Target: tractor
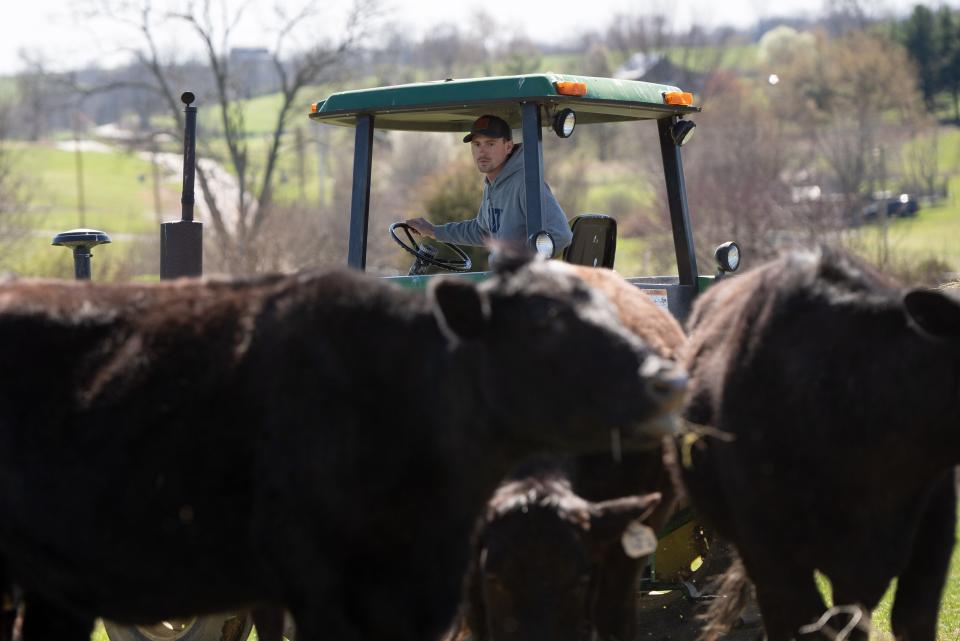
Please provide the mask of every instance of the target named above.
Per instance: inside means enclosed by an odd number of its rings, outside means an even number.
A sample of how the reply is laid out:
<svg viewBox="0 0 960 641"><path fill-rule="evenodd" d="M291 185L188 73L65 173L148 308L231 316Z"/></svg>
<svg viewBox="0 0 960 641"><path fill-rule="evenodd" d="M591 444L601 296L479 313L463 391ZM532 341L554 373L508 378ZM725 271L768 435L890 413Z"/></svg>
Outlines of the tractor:
<svg viewBox="0 0 960 641"><path fill-rule="evenodd" d="M375 130L394 131L467 133L476 118L488 114L502 118L521 135L526 199L525 206L529 248L545 257L588 266L613 268L617 249L617 221L605 214L582 214L571 219L573 241L562 253L556 253L552 237L542 227L544 168L543 134L568 139L577 127L595 124L649 121L657 126L677 269L677 275L628 276L628 280L682 322L688 315L695 297L715 280L737 270L740 262L739 248L734 241L716 247L716 273L699 276L684 182L681 147L692 138L696 126L689 117L699 112L691 94L672 86L638 81L550 73L446 80L337 92L311 106L309 118L320 125L352 128L354 132L353 178L347 249L347 266L366 270L370 212L370 200ZM705 579L725 566L726 551L697 520L689 508L683 506L659 535L659 543L638 595L639 611L671 626L686 621L695 603L711 596L704 593ZM455 273L460 277L482 280L488 273L473 270L470 256L457 245L427 242L404 223L398 221L384 231L414 259L407 275L388 277L404 287L423 288L436 270ZM143 626L107 626L110 641L241 641L250 630L249 615L243 613ZM181 223L168 223L162 255L169 259L161 269L165 276L196 275L201 266L198 223L185 215Z"/></svg>

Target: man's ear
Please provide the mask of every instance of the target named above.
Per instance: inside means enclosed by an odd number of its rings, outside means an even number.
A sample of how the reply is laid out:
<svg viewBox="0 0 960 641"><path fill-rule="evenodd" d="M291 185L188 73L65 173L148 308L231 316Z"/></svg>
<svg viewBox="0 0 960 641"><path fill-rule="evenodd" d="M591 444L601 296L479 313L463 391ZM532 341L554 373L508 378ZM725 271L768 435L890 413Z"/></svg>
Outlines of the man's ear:
<svg viewBox="0 0 960 641"><path fill-rule="evenodd" d="M456 277L434 278L428 286L427 295L441 331L452 340L470 340L478 337L484 332L489 320L490 310L488 297L472 282Z"/></svg>
<svg viewBox="0 0 960 641"><path fill-rule="evenodd" d="M903 299L907 315L910 319L926 333L937 338L952 340L960 339L960 300L939 290L916 289L907 293Z"/></svg>

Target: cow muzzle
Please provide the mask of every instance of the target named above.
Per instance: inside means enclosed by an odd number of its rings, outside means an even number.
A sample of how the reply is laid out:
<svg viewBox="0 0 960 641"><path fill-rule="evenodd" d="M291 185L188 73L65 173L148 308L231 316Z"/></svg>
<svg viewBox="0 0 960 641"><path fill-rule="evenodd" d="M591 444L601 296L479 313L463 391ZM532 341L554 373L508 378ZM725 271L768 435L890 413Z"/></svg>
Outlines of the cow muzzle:
<svg viewBox="0 0 960 641"><path fill-rule="evenodd" d="M689 380L685 370L672 361L655 356L649 356L641 366L640 373L643 380L644 393L652 409L650 419L644 422L643 431L664 434L673 434L677 431L676 416L683 405Z"/></svg>
<svg viewBox="0 0 960 641"><path fill-rule="evenodd" d="M645 360L639 372L645 381L645 390L651 402L663 412L677 411L681 406L683 402L689 379L686 371L672 361L655 356L649 356Z"/></svg>

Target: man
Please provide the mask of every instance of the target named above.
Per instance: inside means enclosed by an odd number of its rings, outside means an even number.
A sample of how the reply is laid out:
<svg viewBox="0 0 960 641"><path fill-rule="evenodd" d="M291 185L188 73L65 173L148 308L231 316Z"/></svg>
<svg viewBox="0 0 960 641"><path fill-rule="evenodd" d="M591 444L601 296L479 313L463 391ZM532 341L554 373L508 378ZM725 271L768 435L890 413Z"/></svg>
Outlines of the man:
<svg viewBox="0 0 960 641"><path fill-rule="evenodd" d="M483 115L474 122L469 133L462 141L470 144L477 169L484 175L483 198L476 217L467 221L435 225L423 218L410 219L405 222L421 234L445 242L466 245L482 246L491 238L519 245L525 245L530 234L539 230L528 230L526 226L526 201L522 145L512 143L512 132L507 122L497 116ZM543 228L552 235L557 252L569 245L572 235L566 216L545 182L542 217Z"/></svg>

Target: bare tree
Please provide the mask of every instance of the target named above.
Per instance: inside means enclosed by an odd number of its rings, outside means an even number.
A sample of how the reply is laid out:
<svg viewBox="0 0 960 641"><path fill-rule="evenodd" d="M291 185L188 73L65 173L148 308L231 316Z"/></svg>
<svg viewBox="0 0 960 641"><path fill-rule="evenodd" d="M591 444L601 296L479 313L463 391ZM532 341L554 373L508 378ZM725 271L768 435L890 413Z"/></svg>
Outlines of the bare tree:
<svg viewBox="0 0 960 641"><path fill-rule="evenodd" d="M886 164L877 161L882 147L889 145L897 127L904 127L915 117L919 98L911 66L902 47L867 33L854 31L840 38L829 39L819 34L813 47L798 48L798 54L789 61L783 60L777 70L779 81L772 94L776 110L782 120L801 129L828 165L834 188L847 198L851 209L855 207L886 178Z"/></svg>
<svg viewBox="0 0 960 641"><path fill-rule="evenodd" d="M30 186L26 178L17 172L16 152L7 146L7 110L0 108L0 268L4 267L3 262L5 258L10 256L12 248L31 232L28 207L30 203Z"/></svg>
<svg viewBox="0 0 960 641"><path fill-rule="evenodd" d="M15 114L13 121L6 123L9 129L6 133L17 136L22 136L32 141L38 140L49 133L54 115L63 107L63 98L58 89L61 84L61 76L49 70L48 61L35 52L20 49L19 58L24 70L15 76L17 102L11 106Z"/></svg>
<svg viewBox="0 0 960 641"><path fill-rule="evenodd" d="M639 15L617 14L610 22L606 32L606 43L608 47L618 52L622 58L626 58L635 52L650 53L662 51L672 44L673 29L670 19L670 10L664 6L660 12Z"/></svg>
<svg viewBox="0 0 960 641"><path fill-rule="evenodd" d="M868 28L871 23L875 21L876 7L880 4L872 0L827 0L824 4L826 16L824 22L832 35L837 36L853 31L862 31Z"/></svg>
<svg viewBox="0 0 960 641"><path fill-rule="evenodd" d="M542 53L536 44L524 34L518 33L506 43L501 54L501 63L503 71L507 75L532 73L540 67L542 59Z"/></svg>
<svg viewBox="0 0 960 641"><path fill-rule="evenodd" d="M941 186L945 185L946 175L940 165L940 142L939 127L935 118L931 117L919 118L910 131L910 142L905 146L903 161L909 184L911 189L924 195L935 198L941 190Z"/></svg>
<svg viewBox="0 0 960 641"><path fill-rule="evenodd" d="M244 105L238 98L243 82L242 73L235 72L230 56L232 37L253 2L246 0L231 12L223 3L212 0L188 1L179 12L162 10L151 0L87 0L87 13L125 24L139 35L139 44L131 51L145 72L141 81L119 85L147 87L157 93L176 124L175 135L182 135L183 121L180 75L187 65L173 63L159 42L167 27L184 26L198 48L207 74L208 86L218 123L218 140L203 135L198 142L200 157L217 158L222 154L226 165L236 182L235 189L221 190L209 164L198 163L197 178L213 230L213 245L221 268L232 273L250 273L261 267L259 240L266 222L277 209L275 186L280 155L292 114L305 115L305 89L333 78L343 57L368 33L374 21L377 0L355 0L335 41L319 41L298 49L298 37L310 28L319 32L323 5L308 3L294 10L278 4L274 9L275 26L272 45L264 50L279 88L279 105L261 154L254 158L254 152L260 145L251 145L251 132L244 119ZM206 94L196 91L202 100Z"/></svg>
<svg viewBox="0 0 960 641"><path fill-rule="evenodd" d="M688 200L704 267L713 264L712 249L721 242L734 239L743 247L745 254L756 260L773 255L776 245L799 228L788 207L789 189L783 179L788 164L789 152L785 145L784 133L750 81L729 77L712 99L710 108L696 117L701 131L690 145L683 148ZM668 209L661 191L655 208L664 215Z"/></svg>
<svg viewBox="0 0 960 641"><path fill-rule="evenodd" d="M417 52L416 61L421 68L431 73L439 73L445 79L474 73L477 68L485 64L488 57L483 38L477 38L475 31L466 36L457 25L450 23L439 23L425 34L416 48ZM480 29L489 28L489 23L481 22Z"/></svg>

